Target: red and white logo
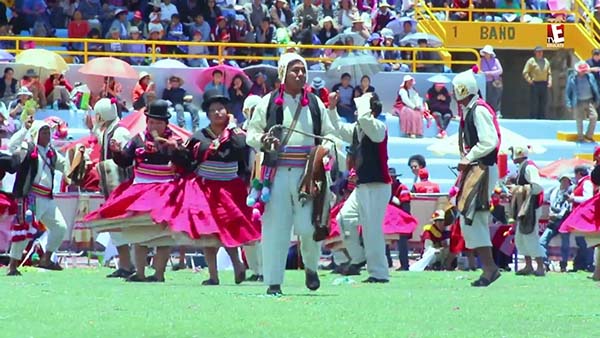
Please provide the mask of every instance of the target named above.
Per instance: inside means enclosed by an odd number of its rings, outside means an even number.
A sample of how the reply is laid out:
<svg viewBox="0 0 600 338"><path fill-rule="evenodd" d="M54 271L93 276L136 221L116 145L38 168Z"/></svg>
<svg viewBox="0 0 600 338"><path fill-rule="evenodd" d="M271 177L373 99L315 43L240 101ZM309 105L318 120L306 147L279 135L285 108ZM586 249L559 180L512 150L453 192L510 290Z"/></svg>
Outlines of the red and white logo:
<svg viewBox="0 0 600 338"><path fill-rule="evenodd" d="M564 24L547 24L547 46L549 47L560 48L564 47L565 39L565 28Z"/></svg>

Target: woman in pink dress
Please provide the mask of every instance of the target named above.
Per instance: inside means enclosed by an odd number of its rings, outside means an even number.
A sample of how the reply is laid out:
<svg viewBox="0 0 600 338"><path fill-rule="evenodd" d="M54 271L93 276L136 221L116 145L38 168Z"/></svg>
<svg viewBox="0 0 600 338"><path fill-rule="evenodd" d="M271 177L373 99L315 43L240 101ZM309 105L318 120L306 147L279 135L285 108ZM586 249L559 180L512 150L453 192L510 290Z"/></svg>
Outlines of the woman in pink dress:
<svg viewBox="0 0 600 338"><path fill-rule="evenodd" d="M414 88L415 80L411 75L405 75L394 106L394 115L399 116L401 130L407 137L414 138L423 136L423 119L425 108L423 100L419 95Z"/></svg>
<svg viewBox="0 0 600 338"><path fill-rule="evenodd" d="M211 125L196 132L187 143L179 158L189 158L196 173L192 179L186 180L185 192L193 196L204 195L208 203L208 208L201 208L209 211L216 222L215 228L210 224L197 224L201 233L211 235L213 241L203 243L203 250L207 261L210 277L201 284L206 285L218 285L219 281L216 258L219 247L224 247L232 261L235 274L235 283L239 284L245 280L245 268L239 257L238 248L242 245L259 241L261 234L260 222L252 222L252 208L246 205L247 184L242 177L247 176L247 168L248 148L245 141L246 136L243 130L234 125L230 127L227 107L230 99L216 90L205 91L202 109L207 112Z"/></svg>
<svg viewBox="0 0 600 338"><path fill-rule="evenodd" d="M165 282L164 273L170 254L170 247L179 244L181 238L200 239L201 235L195 225L201 224L214 225L214 219L204 206L208 204L202 194L190 195L183 189L178 169L173 163L177 155L176 149L182 142L168 126L169 114L167 101L159 100L152 103L145 114L147 118L147 128L123 146L114 140L110 140L110 148L113 153L113 160L121 167L125 168L134 165L134 179L124 183L115 189L104 204L97 210L89 214L85 219L87 225L97 231L120 231L124 240L134 245L137 272L127 279L132 282ZM146 259L149 247L157 247L154 263L155 274L149 277L145 276Z"/></svg>

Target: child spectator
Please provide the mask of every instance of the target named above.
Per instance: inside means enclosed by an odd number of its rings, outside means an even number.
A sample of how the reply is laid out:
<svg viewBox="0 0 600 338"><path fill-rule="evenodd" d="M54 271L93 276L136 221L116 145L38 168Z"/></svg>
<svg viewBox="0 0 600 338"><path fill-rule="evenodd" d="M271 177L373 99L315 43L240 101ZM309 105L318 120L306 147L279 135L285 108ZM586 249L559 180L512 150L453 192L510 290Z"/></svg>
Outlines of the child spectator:
<svg viewBox="0 0 600 338"><path fill-rule="evenodd" d="M193 55L210 55L208 47L199 45L192 45L188 47L188 54ZM187 60L189 67L201 67L206 68L209 66L206 58L195 58ZM198 30L194 30L192 34L192 41L199 42L203 41L202 31Z"/></svg>
<svg viewBox="0 0 600 338"><path fill-rule="evenodd" d="M148 37L148 29L147 24L143 21L143 17L141 11L137 10L139 11L135 11L131 22L131 27L137 27L141 35L146 38Z"/></svg>
<svg viewBox="0 0 600 338"><path fill-rule="evenodd" d="M246 120L246 116L244 115L242 110L245 100L249 93L246 82L242 76L238 74L234 77L231 85L228 91L230 99L230 111L234 116L238 124L242 124Z"/></svg>
<svg viewBox="0 0 600 338"><path fill-rule="evenodd" d="M162 99L169 101L176 111L177 119L177 123L179 127L185 128L185 122L184 111L187 111L191 115L192 123L192 131L195 132L199 127L199 115L198 113L199 109L191 103L192 97L191 95L187 95L186 90L181 87L183 84L183 80L177 76L171 76L168 81L166 87L163 92Z"/></svg>
<svg viewBox="0 0 600 338"><path fill-rule="evenodd" d="M351 80L351 76L348 72L341 75L341 82L333 86L332 91L334 92L338 92L339 97L339 101L337 104L337 112L339 116L345 118L348 123L353 123L356 119L355 113L356 107L355 107L353 98L354 96L354 89L350 84Z"/></svg>
<svg viewBox="0 0 600 338"><path fill-rule="evenodd" d="M138 44L128 44L124 46L128 53L135 53L144 54L146 51L146 46L143 42ZM130 40L141 40L141 33L137 26L132 26L129 31L130 35ZM143 64L145 60L143 56L132 56L127 58L129 63L133 65L139 65Z"/></svg>
<svg viewBox="0 0 600 338"><path fill-rule="evenodd" d="M256 95L262 97L264 96L271 91L267 83L267 76L260 72L256 74L254 79L253 84L250 89L250 94L252 95Z"/></svg>
<svg viewBox="0 0 600 338"><path fill-rule="evenodd" d="M312 81L309 90L314 94L318 96L324 104L326 108L329 108L329 91L326 87L325 85L325 81L323 80L319 77L315 77Z"/></svg>
<svg viewBox="0 0 600 338"><path fill-rule="evenodd" d="M213 71L212 76L212 81L205 86L204 91L205 92L209 91L210 90L214 90L223 95L224 96L229 97L228 90L223 82L223 73L221 70L217 69Z"/></svg>

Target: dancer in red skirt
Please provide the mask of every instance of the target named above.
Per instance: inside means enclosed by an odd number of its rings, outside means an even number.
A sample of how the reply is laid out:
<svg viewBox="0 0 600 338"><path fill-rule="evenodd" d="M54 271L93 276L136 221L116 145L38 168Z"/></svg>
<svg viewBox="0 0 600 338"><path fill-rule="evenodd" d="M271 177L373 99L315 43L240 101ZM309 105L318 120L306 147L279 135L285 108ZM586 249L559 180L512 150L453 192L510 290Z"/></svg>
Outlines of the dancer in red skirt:
<svg viewBox="0 0 600 338"><path fill-rule="evenodd" d="M217 91L210 90L204 93L202 108L208 115L211 125L196 132L186 145L184 157L188 157L195 165L195 172L198 176L186 183L186 191L196 191L195 195L205 195L208 202L208 209L216 222L216 228L209 231L216 237L217 241L203 245L210 275L209 279L204 281L202 285L219 285L219 280L216 259L218 248L223 246L231 258L235 273L235 283L239 284L245 280L245 267L239 257L238 247L259 240L261 231L259 223L252 221L252 208L246 205L247 184L241 177L248 175L246 162L248 149L245 140L246 136L242 129L229 125L229 118L226 106L230 100ZM199 227L205 227L205 224L195 224Z"/></svg>
<svg viewBox="0 0 600 338"><path fill-rule="evenodd" d="M16 200L12 196L12 195L3 191L0 191L0 217L6 216L10 217L16 215L17 211L17 204ZM7 172L13 174L15 173L18 167L19 163L18 157L15 155L9 155L4 153L0 153L0 182L4 177Z"/></svg>
<svg viewBox="0 0 600 338"><path fill-rule="evenodd" d="M149 109L145 114L147 118L147 127L145 131L137 135L124 146L114 139L110 141L110 149L113 154L113 159L117 165L123 168L134 165L134 179L121 185L114 190L103 206L86 217L86 222L97 231L121 231L124 240L135 245L135 262L138 271L127 279L133 282L164 282L164 272L170 253L170 246L177 245L181 238L197 238L201 237L194 224L215 224L210 215L202 212L203 196L193 196L187 195L177 174L173 161L177 154L176 150L182 142L168 126L169 114L167 101L159 100L150 104ZM158 247L154 260L155 276L145 277L145 270L148 247Z"/></svg>

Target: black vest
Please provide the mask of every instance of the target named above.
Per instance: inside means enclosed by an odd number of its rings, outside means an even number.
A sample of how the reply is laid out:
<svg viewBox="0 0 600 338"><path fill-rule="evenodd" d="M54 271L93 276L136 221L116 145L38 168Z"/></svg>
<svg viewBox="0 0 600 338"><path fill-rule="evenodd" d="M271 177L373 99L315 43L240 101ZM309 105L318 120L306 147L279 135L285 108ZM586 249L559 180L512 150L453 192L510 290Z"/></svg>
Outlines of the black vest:
<svg viewBox="0 0 600 338"><path fill-rule="evenodd" d="M4 78L0 78L0 98L5 96L6 92L6 84L4 80ZM10 86L12 94L16 94L17 90L16 91L17 81L16 79L12 79Z"/></svg>
<svg viewBox="0 0 600 338"><path fill-rule="evenodd" d="M471 148L475 146L479 141L478 135L474 120L475 109L467 114L464 121L464 139L466 147ZM497 163L498 151L496 148L492 152L482 158L476 160L488 166L494 165Z"/></svg>
<svg viewBox="0 0 600 338"><path fill-rule="evenodd" d="M522 186L526 185L531 184L526 178L526 174L525 176L527 166L531 164L528 162L530 161L526 160L520 166L516 184ZM540 201L539 194L535 194L537 195L533 195L535 207L536 209L540 207L541 206Z"/></svg>
<svg viewBox="0 0 600 338"><path fill-rule="evenodd" d="M34 180L38 172L38 162L41 158L42 155L38 155L38 159L32 159L31 156L36 146L32 143L28 143L28 147L25 160L21 162L21 164L16 172L16 177L13 189L13 193L16 198L22 198L28 195L31 189ZM52 182L54 182L54 176L56 161L56 155L50 159L50 167ZM55 149L50 146L47 148L50 149L55 153L57 153Z"/></svg>
<svg viewBox="0 0 600 338"><path fill-rule="evenodd" d="M387 164L388 157L387 155L387 151L382 150L381 144L373 142L369 137L364 136L359 141L358 132L358 126L356 126L353 133L353 137L352 148L355 152L355 166L358 178L357 184L366 183L373 183L377 182L382 183L388 183L390 182ZM385 152L385 154L380 154L381 150Z"/></svg>
<svg viewBox="0 0 600 338"><path fill-rule="evenodd" d="M283 106L276 105L274 101L278 97L279 93L277 90L271 92L269 101L266 112L266 116L267 124L265 130L266 133L272 126L284 123L283 122ZM321 135L321 129L322 121L321 112L319 108L317 96L312 93L306 93L309 100L308 108L309 108L311 114L313 126L313 134L317 135ZM315 145L321 145L321 139L315 138Z"/></svg>

